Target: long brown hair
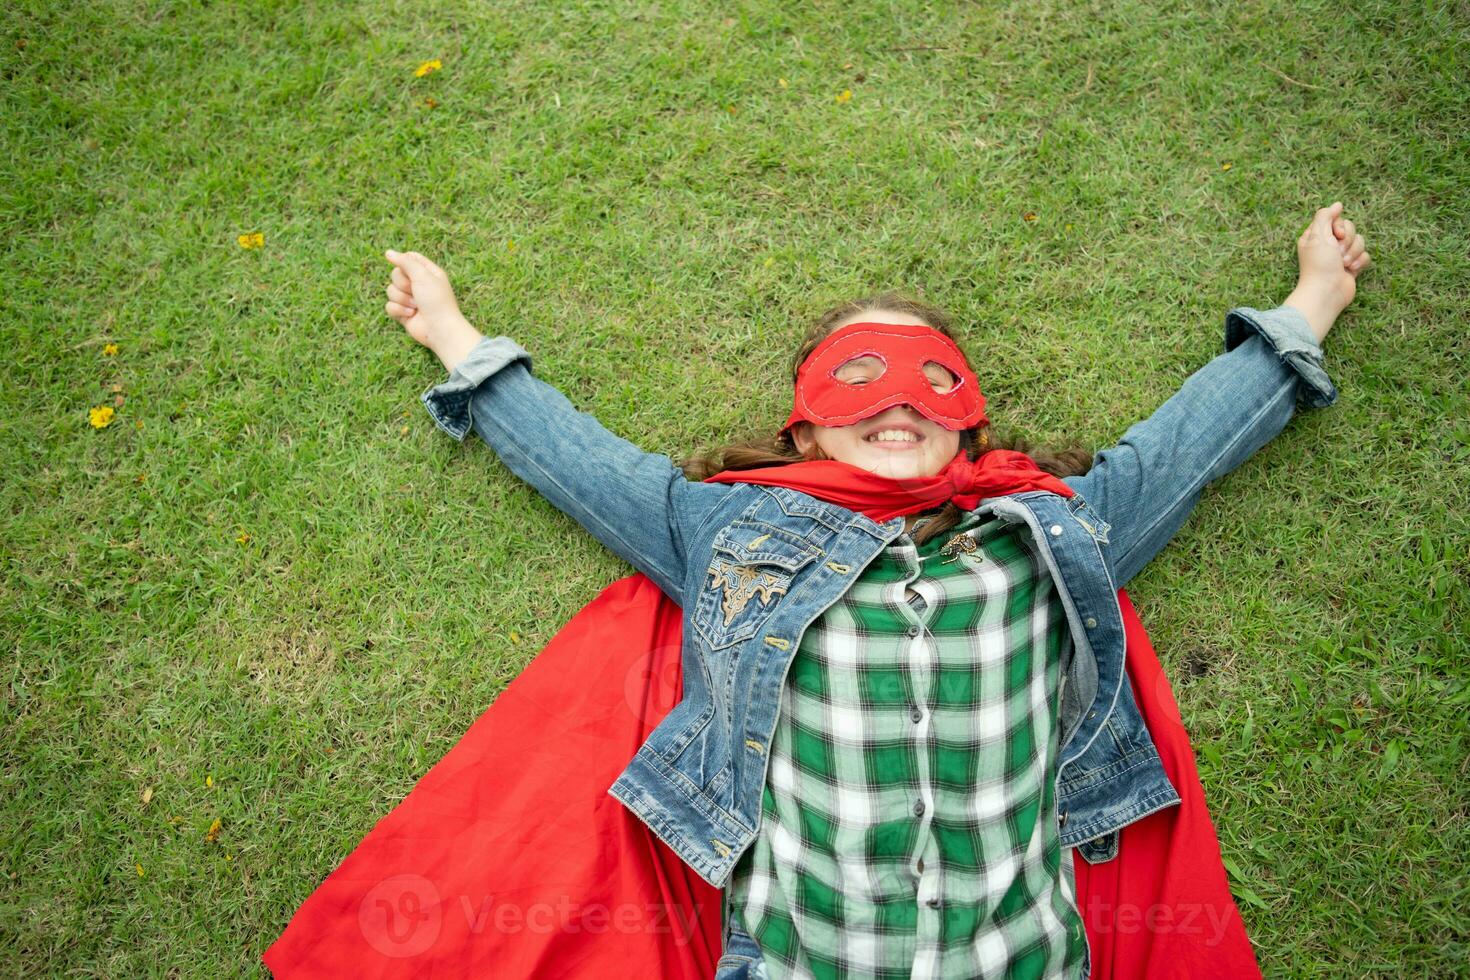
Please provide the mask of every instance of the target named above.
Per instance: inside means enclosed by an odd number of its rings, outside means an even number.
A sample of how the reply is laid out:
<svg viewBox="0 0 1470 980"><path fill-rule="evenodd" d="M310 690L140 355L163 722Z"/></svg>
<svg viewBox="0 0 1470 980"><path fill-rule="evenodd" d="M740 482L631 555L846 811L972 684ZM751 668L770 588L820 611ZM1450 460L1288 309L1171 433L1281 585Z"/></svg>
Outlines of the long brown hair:
<svg viewBox="0 0 1470 980"><path fill-rule="evenodd" d="M743 439L714 450L698 453L679 463L690 480L699 481L724 470L741 470L828 458L819 447L813 446L810 455L803 455L795 446L789 431L778 435ZM809 328L791 363L791 381L794 386L800 366L811 352L843 319L872 310L889 310L914 315L956 342L970 363L974 364L953 332L949 316L936 307L900 292L888 291L847 301L829 309ZM1009 449L1024 452L1032 458L1040 469L1056 477L1085 474L1091 467L1093 453L1079 447L1052 451L1030 448L1028 440L986 425L961 431L960 445L972 462L992 449ZM918 544L957 525L964 513L954 502L947 502L912 534Z"/></svg>

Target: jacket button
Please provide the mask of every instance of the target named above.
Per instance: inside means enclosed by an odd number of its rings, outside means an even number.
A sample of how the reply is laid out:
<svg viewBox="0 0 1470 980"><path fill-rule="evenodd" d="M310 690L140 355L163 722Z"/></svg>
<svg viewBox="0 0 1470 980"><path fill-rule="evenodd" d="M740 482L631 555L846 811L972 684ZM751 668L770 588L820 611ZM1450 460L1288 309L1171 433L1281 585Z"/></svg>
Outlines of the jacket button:
<svg viewBox="0 0 1470 980"><path fill-rule="evenodd" d="M1063 532L1061 525L1055 524L1050 527L1050 533L1054 536L1060 536Z"/></svg>
<svg viewBox="0 0 1470 980"><path fill-rule="evenodd" d="M1085 621L1087 628L1094 628L1098 625L1096 619L1092 617L1088 617Z"/></svg>
<svg viewBox="0 0 1470 980"><path fill-rule="evenodd" d="M1066 809L1064 807L1059 814L1058 826L1064 826L1066 822L1068 814Z"/></svg>
<svg viewBox="0 0 1470 980"><path fill-rule="evenodd" d="M918 707L914 707L911 711L911 720L916 723L920 722L922 719L922 712Z"/></svg>
<svg viewBox="0 0 1470 980"><path fill-rule="evenodd" d="M925 806L922 800L919 800L914 803L913 811L916 816L921 816L924 812Z"/></svg>

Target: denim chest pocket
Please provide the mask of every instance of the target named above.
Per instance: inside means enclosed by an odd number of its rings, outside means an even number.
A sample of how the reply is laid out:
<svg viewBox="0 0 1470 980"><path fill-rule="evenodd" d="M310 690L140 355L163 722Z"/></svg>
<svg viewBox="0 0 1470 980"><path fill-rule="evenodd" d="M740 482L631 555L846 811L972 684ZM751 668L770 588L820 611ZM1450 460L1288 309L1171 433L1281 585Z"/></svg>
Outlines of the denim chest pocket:
<svg viewBox="0 0 1470 980"><path fill-rule="evenodd" d="M756 634L774 610L780 598L788 593L798 572L818 557L819 550L776 526L743 519L728 525L717 534L712 545L712 553L691 619L695 629L712 649L721 649L749 639Z"/></svg>
<svg viewBox="0 0 1470 980"><path fill-rule="evenodd" d="M1070 514L1094 539L1101 543L1108 543L1108 535L1111 525L1100 517L1079 494L1075 494L1067 499L1067 506Z"/></svg>

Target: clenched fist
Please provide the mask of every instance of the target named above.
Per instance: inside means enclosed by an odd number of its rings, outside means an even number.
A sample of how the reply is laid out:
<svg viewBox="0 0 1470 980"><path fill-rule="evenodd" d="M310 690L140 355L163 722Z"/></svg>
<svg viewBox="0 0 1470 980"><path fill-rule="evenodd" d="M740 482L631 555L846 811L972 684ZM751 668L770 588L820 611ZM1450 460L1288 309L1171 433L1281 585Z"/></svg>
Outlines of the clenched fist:
<svg viewBox="0 0 1470 980"><path fill-rule="evenodd" d="M398 321L413 339L433 351L449 371L484 337L462 315L447 275L443 269L419 253L387 250L384 255L394 265L386 291L388 298L385 308L386 314Z"/></svg>

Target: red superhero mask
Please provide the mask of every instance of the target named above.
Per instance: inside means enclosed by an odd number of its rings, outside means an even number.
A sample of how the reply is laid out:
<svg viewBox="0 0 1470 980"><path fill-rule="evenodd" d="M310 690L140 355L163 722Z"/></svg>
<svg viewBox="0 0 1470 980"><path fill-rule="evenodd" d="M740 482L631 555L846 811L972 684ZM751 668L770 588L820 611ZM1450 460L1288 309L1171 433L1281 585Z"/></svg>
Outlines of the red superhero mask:
<svg viewBox="0 0 1470 980"><path fill-rule="evenodd" d="M987 423L977 379L958 347L946 335L930 326L861 322L844 326L825 337L798 368L793 410L782 431L802 419L823 426L845 426L873 416L896 404L908 404L939 425L956 431ZM852 360L866 356L878 359L872 370L846 372L864 383L852 383L837 376L839 369ZM948 390L938 391L924 367L934 361L958 380Z"/></svg>

